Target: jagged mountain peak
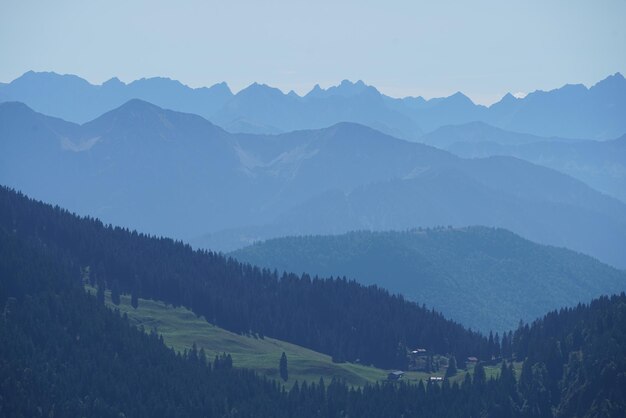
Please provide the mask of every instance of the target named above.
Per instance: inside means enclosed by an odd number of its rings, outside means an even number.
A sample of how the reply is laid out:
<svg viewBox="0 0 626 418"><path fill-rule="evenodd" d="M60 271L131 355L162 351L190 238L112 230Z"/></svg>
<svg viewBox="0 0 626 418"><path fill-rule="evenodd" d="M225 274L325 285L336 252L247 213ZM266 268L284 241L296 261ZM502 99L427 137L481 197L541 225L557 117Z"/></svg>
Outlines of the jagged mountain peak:
<svg viewBox="0 0 626 418"><path fill-rule="evenodd" d="M113 77L103 83L102 86L105 87L112 87L125 86L127 85L123 82L117 77Z"/></svg>
<svg viewBox="0 0 626 418"><path fill-rule="evenodd" d="M600 84L609 83L624 83L626 80L622 74L620 73L622 72L617 72L613 74L598 82L596 85Z"/></svg>
<svg viewBox="0 0 626 418"><path fill-rule="evenodd" d="M231 90L229 85L225 82L221 82L215 84L208 88L209 90L213 90L225 93L229 95L232 95L232 90Z"/></svg>
<svg viewBox="0 0 626 418"><path fill-rule="evenodd" d="M366 92L378 95L381 95L375 87L367 85L361 79L354 82L344 78L338 85L329 87L326 89L321 88L319 84L316 84L310 92L304 97L309 98L328 98L333 96L350 97L356 96Z"/></svg>
<svg viewBox="0 0 626 418"><path fill-rule="evenodd" d="M501 98L500 103L515 102L519 99L509 92L508 92Z"/></svg>
<svg viewBox="0 0 626 418"><path fill-rule="evenodd" d="M447 98L458 102L463 102L474 105L474 102L467 96L463 93L459 91L458 91L452 95Z"/></svg>
<svg viewBox="0 0 626 418"><path fill-rule="evenodd" d="M263 96L285 96L285 94L279 89L268 85L263 83L254 82L243 89L236 94L236 96L265 95Z"/></svg>

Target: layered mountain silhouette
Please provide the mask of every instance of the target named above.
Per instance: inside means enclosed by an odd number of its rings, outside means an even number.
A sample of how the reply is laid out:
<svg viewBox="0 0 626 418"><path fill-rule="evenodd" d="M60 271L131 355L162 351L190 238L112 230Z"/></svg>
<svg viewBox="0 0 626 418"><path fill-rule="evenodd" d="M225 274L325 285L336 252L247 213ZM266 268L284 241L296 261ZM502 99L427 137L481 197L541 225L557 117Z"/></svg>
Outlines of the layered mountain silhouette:
<svg viewBox="0 0 626 418"><path fill-rule="evenodd" d="M383 96L373 87L367 87L361 82L354 84L345 80L340 86L326 90L320 95L315 95L316 89L305 97L299 97L295 93L285 94L278 89L255 83L234 95L224 82L208 88L193 89L177 81L165 78L142 79L126 84L115 78L100 85L93 85L75 75L59 75L51 72L39 73L31 71L10 83L0 86L0 101L20 101L43 113L79 123L87 122L116 107L134 98L145 100L163 107L200 115L233 132L276 133L298 129L322 128L344 121L361 123L401 137L416 138L422 132L411 118L386 106Z"/></svg>
<svg viewBox="0 0 626 418"><path fill-rule="evenodd" d="M561 171L583 181L598 190L618 198L626 203L626 135L617 139L604 141L582 140L569 140L561 138L548 138L525 134L520 134L507 131L479 122L443 127L420 138L423 142L449 151L464 158L481 158L498 155L512 156Z"/></svg>
<svg viewBox="0 0 626 418"><path fill-rule="evenodd" d="M333 236L306 236L278 238L256 244L229 254L241 261L280 271L306 272L324 277L333 275L357 280L367 285L375 284L399 293L412 300L433 307L455 320L486 333L491 330L500 332L517 327L519 320L529 322L548 311L588 301L603 294L618 293L626 289L626 272L614 269L590 257L569 250L535 244L505 230L480 227L453 229L446 228L397 232L372 232L362 231Z"/></svg>
<svg viewBox="0 0 626 418"><path fill-rule="evenodd" d="M626 205L596 191L569 176L510 157L464 159L427 145L400 140L362 125L343 122L325 129L300 131L278 135L230 134L199 116L166 110L136 99L81 126L42 115L19 103L0 104L0 182L43 200L58 204L84 215L99 216L103 221L182 239L198 238L196 245L225 250L241 247L255 240L290 234L315 233L340 233L357 229L403 229L421 226L447 225L462 226L479 224L506 228L534 241L572 248L618 266L625 267L626 229Z"/></svg>
<svg viewBox="0 0 626 418"><path fill-rule="evenodd" d="M84 123L94 119L106 112L118 107L131 99L138 98L180 111L208 116L216 111L234 95L225 83L217 84L209 88L192 89L177 81L166 78L158 78L142 79L126 84L114 77L101 85L93 85L76 75L61 75L51 72L37 72L29 71L10 83L0 87L0 101L19 101L42 113L78 123Z"/></svg>
<svg viewBox="0 0 626 418"><path fill-rule="evenodd" d="M511 131L542 136L602 140L616 138L626 133L626 80L619 72L588 88L582 85L566 85L556 90L532 92L522 99L508 94L498 102L488 107L474 104L468 97L459 92L449 97L426 100L420 97L397 99L383 95L374 87L359 81L355 83L345 80L339 85L324 89L318 86L302 97L293 92L285 93L269 86L255 83L234 95L224 82L208 88L194 89L167 78L142 79L126 84L115 78L100 85L93 85L74 75L28 72L10 83L0 86L0 101L19 101L42 113L80 123L87 122L133 98L141 99L166 108L200 115L231 132L272 134L295 130L324 128L340 122L352 122L362 124L403 139L416 140L423 134L444 126L480 121Z"/></svg>

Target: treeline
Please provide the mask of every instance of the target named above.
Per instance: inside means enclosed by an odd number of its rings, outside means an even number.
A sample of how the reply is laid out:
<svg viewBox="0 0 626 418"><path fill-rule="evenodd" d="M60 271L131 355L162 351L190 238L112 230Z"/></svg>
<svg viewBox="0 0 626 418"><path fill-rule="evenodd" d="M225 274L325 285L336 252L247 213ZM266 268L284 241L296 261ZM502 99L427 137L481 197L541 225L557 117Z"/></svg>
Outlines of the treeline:
<svg viewBox="0 0 626 418"><path fill-rule="evenodd" d="M78 266L89 266L95 284L146 298L161 300L176 306L183 305L217 325L234 332L265 335L298 344L330 355L337 361L358 361L384 368L405 368L407 364L407 348L423 347L433 352L451 354L461 360L473 355L487 360L500 349L485 337L445 318L441 315L374 286L366 287L344 278L312 278L305 274L301 276L262 269L207 251L194 251L190 246L169 239L152 237L122 228L104 225L96 219L79 217L59 208L32 200L3 186L0 190L0 225L20 238Z"/></svg>
<svg viewBox="0 0 626 418"><path fill-rule="evenodd" d="M276 384L259 378L252 372L228 367L227 357L208 362L198 355L178 355L164 345L159 337L139 331L125 319L107 309L84 291L80 284L77 267L69 262L64 265L10 237L0 227L0 417L74 416L109 417L126 416L130 417L253 416L272 416L275 411L273 404L270 413L264 408L281 396Z"/></svg>

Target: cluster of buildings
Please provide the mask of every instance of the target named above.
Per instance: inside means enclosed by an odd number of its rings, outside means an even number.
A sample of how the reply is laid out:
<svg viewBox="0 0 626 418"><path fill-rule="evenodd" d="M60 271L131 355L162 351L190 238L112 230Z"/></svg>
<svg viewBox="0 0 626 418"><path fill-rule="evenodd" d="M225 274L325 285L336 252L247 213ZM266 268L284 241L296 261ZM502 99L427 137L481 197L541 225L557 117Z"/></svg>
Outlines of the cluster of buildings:
<svg viewBox="0 0 626 418"><path fill-rule="evenodd" d="M408 371L418 371L428 373L439 371L441 367L448 367L448 358L438 355L435 356L426 349L422 348L416 348L408 353ZM398 381L405 375L405 371L396 370L388 373L387 380L390 381ZM478 358L473 356L466 359L467 364L475 364L478 362ZM431 376L428 380L435 382L439 382L443 381L443 377L437 376Z"/></svg>

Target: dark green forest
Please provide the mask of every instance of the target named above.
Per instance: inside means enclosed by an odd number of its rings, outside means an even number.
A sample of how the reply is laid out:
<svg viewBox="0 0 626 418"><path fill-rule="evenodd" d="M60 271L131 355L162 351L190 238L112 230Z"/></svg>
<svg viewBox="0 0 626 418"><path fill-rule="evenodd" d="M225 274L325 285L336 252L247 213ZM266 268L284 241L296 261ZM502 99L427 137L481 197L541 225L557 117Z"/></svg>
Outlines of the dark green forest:
<svg viewBox="0 0 626 418"><path fill-rule="evenodd" d="M175 261L176 250L241 268L255 270L212 253L194 252L181 244L102 226L94 219L80 219L62 210L38 203L5 189L2 194L0 237L0 417L67 416L118 417L191 417L195 416L238 417L618 417L626 416L626 297L624 293L553 312L504 336L502 341L469 333L456 324L462 335L473 336L504 358L499 377L487 379L481 362L476 366L473 377L466 373L460 361L457 373L466 374L461 384L422 382L416 385L402 382L385 382L354 389L339 381L297 384L287 391L276 382L263 379L248 371L234 368L227 353L214 359L195 349L179 355L165 346L158 335L131 327L127 319L112 311L83 289L83 261L77 256L78 248L54 244L75 233L83 248L117 233L131 241L116 251L134 250L136 274L143 265L138 256L149 256L149 244L164 246L159 256ZM345 286L378 292L380 299L365 299L371 312L384 312L386 299L417 311L421 308L379 290L328 278L323 283L339 283L338 292ZM295 288L300 282L312 287L315 280L295 276L285 280ZM432 314L432 330L450 323L437 314ZM98 287L109 277L106 263L101 263ZM149 282L137 277L133 284L143 295ZM272 273L260 271L254 279L263 284ZM510 362L524 361L521 374L517 376ZM90 254L100 260L107 252L97 246ZM120 289L128 285L118 278ZM32 216L30 223L18 221ZM247 309L238 303L233 309ZM275 301L280 304L283 293ZM199 261L198 270L205 268Z"/></svg>
<svg viewBox="0 0 626 418"><path fill-rule="evenodd" d="M252 333L288 341L332 356L337 361L359 361L383 368L406 368L408 348L423 347L438 353L450 353L461 359L470 356L488 359L497 352L485 337L443 317L440 313L425 308L375 286L366 286L341 278L319 278L261 269L209 251L194 251L190 246L169 239L152 237L102 223L93 218L81 218L59 208L37 202L3 187L0 191L0 225L25 241L44 248L60 259L68 259L78 266L89 266L94 284L149 299L161 300L176 306L184 306L216 325L236 333Z"/></svg>
<svg viewBox="0 0 626 418"><path fill-rule="evenodd" d="M375 283L391 291L404 295L407 299L433 306L447 317L485 333L491 331L507 331L516 327L520 320L531 321L554 309L589 301L604 294L613 294L626 290L626 272L602 263L592 257L567 249L537 244L504 229L475 226L459 228L421 228L404 231L358 231L337 235L293 236L277 238L257 243L230 254L238 260L263 267L321 275L340 274L366 285Z"/></svg>

